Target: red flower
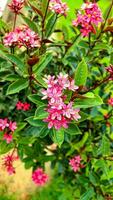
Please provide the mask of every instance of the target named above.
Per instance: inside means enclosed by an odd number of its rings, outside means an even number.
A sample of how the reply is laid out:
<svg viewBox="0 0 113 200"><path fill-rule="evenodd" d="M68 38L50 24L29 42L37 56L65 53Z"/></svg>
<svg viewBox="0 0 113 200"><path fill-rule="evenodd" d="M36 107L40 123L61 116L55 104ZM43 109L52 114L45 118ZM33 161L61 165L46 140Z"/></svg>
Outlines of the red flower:
<svg viewBox="0 0 113 200"><path fill-rule="evenodd" d="M48 175L44 173L43 169L41 168L36 169L33 173L32 176L32 178L33 182L37 185L42 186L48 181Z"/></svg>

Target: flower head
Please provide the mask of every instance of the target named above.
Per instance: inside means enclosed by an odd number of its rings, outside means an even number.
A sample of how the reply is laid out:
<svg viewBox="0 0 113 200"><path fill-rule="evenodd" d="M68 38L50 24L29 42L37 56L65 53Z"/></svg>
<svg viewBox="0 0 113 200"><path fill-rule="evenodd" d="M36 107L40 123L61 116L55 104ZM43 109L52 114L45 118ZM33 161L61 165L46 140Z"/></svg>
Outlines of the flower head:
<svg viewBox="0 0 113 200"><path fill-rule="evenodd" d="M13 154L9 154L4 157L3 160L3 168L4 166L7 171L9 175L11 175L15 173L15 169L13 165L14 161L16 161L18 158L17 154L15 157L14 152Z"/></svg>
<svg viewBox="0 0 113 200"><path fill-rule="evenodd" d="M0 119L0 130L4 130L5 128L9 127L8 119L6 118L4 119Z"/></svg>
<svg viewBox="0 0 113 200"><path fill-rule="evenodd" d="M94 26L98 26L99 23L102 22L102 14L100 9L97 4L98 3L87 2L85 3L84 3L79 11L78 11L77 15L77 19L72 21L73 26L78 26L78 24L81 28L80 30L83 36L84 37L88 36L91 32L95 34L96 32L95 28L94 27Z"/></svg>
<svg viewBox="0 0 113 200"><path fill-rule="evenodd" d="M113 97L112 97L108 99L108 104L112 106L113 106Z"/></svg>
<svg viewBox="0 0 113 200"><path fill-rule="evenodd" d="M12 143L13 138L12 133L8 133L6 132L3 137L3 140L7 140L6 141L8 145L11 141Z"/></svg>
<svg viewBox="0 0 113 200"><path fill-rule="evenodd" d="M18 46L19 48L23 46L27 48L31 48L40 47L40 39L38 35L27 26L22 26L24 27L17 27L14 31L7 33L4 37L3 42L5 46L13 47Z"/></svg>
<svg viewBox="0 0 113 200"><path fill-rule="evenodd" d="M60 0L50 0L50 2L49 9L56 13L56 14L60 14L65 16L66 18L67 15L68 7L66 3L64 3Z"/></svg>
<svg viewBox="0 0 113 200"><path fill-rule="evenodd" d="M12 11L17 14L19 14L21 9L23 8L25 0L12 0L12 2L8 5L11 10Z"/></svg>
<svg viewBox="0 0 113 200"><path fill-rule="evenodd" d="M113 65L111 65L107 67L106 66L106 70L109 74L110 75L109 80L113 80Z"/></svg>
<svg viewBox="0 0 113 200"><path fill-rule="evenodd" d="M32 106L30 104L26 102L24 103L20 101L18 101L16 105L16 109L19 110L27 111L30 110L30 106Z"/></svg>
<svg viewBox="0 0 113 200"><path fill-rule="evenodd" d="M65 101L67 96L64 94L65 90L76 91L78 88L78 86L76 86L74 80L70 80L67 74L63 75L61 72L57 77L56 79L55 76L46 76L44 79L47 84L47 88L45 91L45 89L41 91L43 95L42 99L47 99L48 101L48 106L46 110L48 113L48 117L43 121L48 122L48 127L49 129L53 127L58 130L59 129L63 127L66 128L68 128L68 124L73 120L77 120L81 118L79 114L80 109L77 109L73 108L73 102L70 102L66 104Z"/></svg>
<svg viewBox="0 0 113 200"><path fill-rule="evenodd" d="M13 132L17 129L17 125L16 122L14 122L10 121L9 124L9 129Z"/></svg>
<svg viewBox="0 0 113 200"><path fill-rule="evenodd" d="M32 175L32 179L35 184L41 186L45 185L45 184L48 180L48 175L45 173L44 172L42 168L39 168L35 170Z"/></svg>
<svg viewBox="0 0 113 200"><path fill-rule="evenodd" d="M78 169L85 167L81 164L81 160L82 160L80 156L78 156L80 155L76 156L71 159L70 158L69 164L72 168L74 172L76 172L80 170Z"/></svg>

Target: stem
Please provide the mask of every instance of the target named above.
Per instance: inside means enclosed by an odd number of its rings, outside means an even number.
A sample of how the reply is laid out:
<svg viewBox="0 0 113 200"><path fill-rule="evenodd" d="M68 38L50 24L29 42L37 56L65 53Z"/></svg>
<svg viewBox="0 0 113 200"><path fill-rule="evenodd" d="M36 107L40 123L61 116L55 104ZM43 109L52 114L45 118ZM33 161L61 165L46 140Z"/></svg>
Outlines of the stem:
<svg viewBox="0 0 113 200"><path fill-rule="evenodd" d="M110 77L110 75L108 76L104 79L102 81L98 82L95 84L93 84L95 85L85 91L82 92L82 94L84 94L93 90L100 86L104 83L108 81Z"/></svg>
<svg viewBox="0 0 113 200"><path fill-rule="evenodd" d="M44 31L45 21L47 14L48 9L50 1L51 0L48 0L47 7L46 6L45 14L42 21L42 40L43 42L44 35Z"/></svg>
<svg viewBox="0 0 113 200"><path fill-rule="evenodd" d="M17 14L15 12L14 18L13 31L14 31L16 26Z"/></svg>
<svg viewBox="0 0 113 200"><path fill-rule="evenodd" d="M113 0L112 1L110 7L106 16L105 21L103 25L100 33L97 38L97 41L99 39L104 29L107 22L107 20L109 16L113 6Z"/></svg>

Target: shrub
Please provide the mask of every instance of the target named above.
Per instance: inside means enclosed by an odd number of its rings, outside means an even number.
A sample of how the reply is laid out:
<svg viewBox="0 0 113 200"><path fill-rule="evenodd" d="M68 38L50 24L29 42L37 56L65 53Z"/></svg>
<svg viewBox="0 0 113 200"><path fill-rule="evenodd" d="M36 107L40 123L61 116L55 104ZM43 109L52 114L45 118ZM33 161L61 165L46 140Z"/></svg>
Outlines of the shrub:
<svg viewBox="0 0 113 200"><path fill-rule="evenodd" d="M14 20L12 26L5 23L1 17L0 22L0 33L1 37L0 52L0 66L1 88L0 107L1 111L0 128L0 152L1 156L7 153L3 159L3 165L11 176L15 171L13 164L18 158L25 163L25 169L33 168L32 180L38 185L43 185L50 179L45 171L45 163L50 162L51 169L55 169L55 177L62 176L75 190L75 198L80 200L91 199L98 200L112 198L113 194L113 163L112 146L113 136L113 114L112 110L113 102L113 62L112 60L113 50L112 46L113 42L112 38L113 32L113 20L110 16L113 5L112 1L105 17L105 19L96 1L92 2L86 1L77 12L77 18L70 23L70 25L59 27L62 17L66 18L71 11L66 3L64 3L59 0L40 0L37 4L37 1L12 0L9 7L14 16ZM24 22L21 26L16 26L17 18L22 18ZM26 14L21 11L25 6Z"/></svg>

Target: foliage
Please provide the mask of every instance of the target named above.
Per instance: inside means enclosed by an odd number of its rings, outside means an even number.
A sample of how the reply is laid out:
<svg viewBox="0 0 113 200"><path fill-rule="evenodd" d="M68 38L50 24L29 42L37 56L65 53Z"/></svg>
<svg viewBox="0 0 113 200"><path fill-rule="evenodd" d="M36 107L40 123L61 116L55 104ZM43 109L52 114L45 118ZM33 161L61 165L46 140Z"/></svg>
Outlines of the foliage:
<svg viewBox="0 0 113 200"><path fill-rule="evenodd" d="M48 9L48 1L44 0L40 0L37 6L37 1L29 1L25 4L26 14L21 13L14 13L14 22L13 27L7 24L0 19L0 73L0 110L2 119L8 118L8 125L14 120L17 124L17 128L13 131L13 141L9 142L4 137L4 129L0 129L0 152L1 156L9 152L17 152L19 157L24 164L26 169L32 168L34 172L38 167L45 168L45 164L49 162L51 167L55 172L55 179L54 183L50 185L50 196L49 200L53 199L62 200L70 200L75 199L86 200L90 199L95 200L104 200L109 196L113 196L113 143L113 103L108 103L108 99L113 96L113 63L112 59L113 53L113 19L111 15L111 11L113 6L113 1L112 1L104 16L103 12L103 21L98 27L94 26L96 33L92 32L86 37L81 36L80 27L67 26L68 24L61 26L63 16ZM49 99L43 99L42 89L47 90L49 83L44 79L45 75L58 76L61 71L64 75L68 74L68 81L74 80L75 84L80 87L76 90L68 90L69 88L65 88L64 101L66 105L73 101L73 109L80 109L80 119L76 120L71 119L67 129L63 127L58 130L54 127L48 127L48 123L43 120L48 117L47 107ZM24 30L27 30L30 35L30 30L34 31L34 43L29 43L26 38L19 36L16 29L18 40L12 46L4 45L4 39L8 32L15 32L16 18L20 16L28 27L20 28L21 33L25 34ZM80 155L82 165L74 173L69 164L69 160L78 155ZM44 199L48 195L49 189L44 188L44 193L40 193L40 199ZM38 41L38 46L36 46L35 40ZM58 175L62 178L57 181ZM111 71L106 67L110 66ZM59 188L62 187L62 194ZM6 162L4 166L8 167ZM55 189L58 192L54 193Z"/></svg>

